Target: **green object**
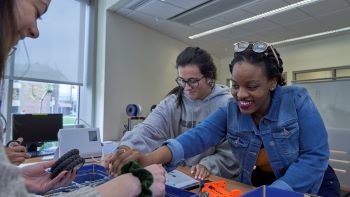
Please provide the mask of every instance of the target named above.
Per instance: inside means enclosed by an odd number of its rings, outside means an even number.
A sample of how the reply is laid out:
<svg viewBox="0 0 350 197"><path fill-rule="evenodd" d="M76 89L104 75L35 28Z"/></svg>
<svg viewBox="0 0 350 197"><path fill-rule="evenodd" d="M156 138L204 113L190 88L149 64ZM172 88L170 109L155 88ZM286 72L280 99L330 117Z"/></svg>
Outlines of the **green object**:
<svg viewBox="0 0 350 197"><path fill-rule="evenodd" d="M142 190L139 196L140 197L150 197L152 196L152 192L150 189L151 184L152 186L153 181L153 177L151 173L145 169L140 166L136 161L130 161L123 166L122 165L121 171L119 175L125 174L127 173L131 173L139 179L141 184Z"/></svg>

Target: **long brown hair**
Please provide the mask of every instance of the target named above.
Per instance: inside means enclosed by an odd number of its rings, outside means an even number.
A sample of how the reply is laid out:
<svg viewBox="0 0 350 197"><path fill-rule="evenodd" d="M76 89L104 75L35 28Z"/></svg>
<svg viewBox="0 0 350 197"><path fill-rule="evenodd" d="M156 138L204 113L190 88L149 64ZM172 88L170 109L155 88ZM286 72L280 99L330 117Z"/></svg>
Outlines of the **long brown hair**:
<svg viewBox="0 0 350 197"><path fill-rule="evenodd" d="M16 29L16 25L14 13L15 1L13 0L0 0L0 80L2 80L5 67L5 63L8 56L8 54L12 46L14 39Z"/></svg>

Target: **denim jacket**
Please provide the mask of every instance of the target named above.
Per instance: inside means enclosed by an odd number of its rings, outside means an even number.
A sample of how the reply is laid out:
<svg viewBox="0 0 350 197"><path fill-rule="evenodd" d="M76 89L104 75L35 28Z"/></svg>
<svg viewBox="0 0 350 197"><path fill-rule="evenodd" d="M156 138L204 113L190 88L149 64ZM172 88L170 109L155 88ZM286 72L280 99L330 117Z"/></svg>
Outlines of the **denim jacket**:
<svg viewBox="0 0 350 197"><path fill-rule="evenodd" d="M261 118L258 129L256 126L251 115L245 115L241 113L234 99L230 99L226 107L220 108L199 125L185 133L175 139L168 140L166 143L172 153L172 160L167 167L174 167L185 158L187 158L202 152L210 147L215 145L226 137L235 156L240 161L240 174L239 181L247 184L251 184L251 175L259 153L262 142L267 153L270 164L277 179L271 186L287 190L291 190L304 193L316 194L320 187L324 173L328 164L329 155L328 136L322 119L314 103L305 88L294 86L282 87L278 86L272 95L271 105L267 114Z"/></svg>

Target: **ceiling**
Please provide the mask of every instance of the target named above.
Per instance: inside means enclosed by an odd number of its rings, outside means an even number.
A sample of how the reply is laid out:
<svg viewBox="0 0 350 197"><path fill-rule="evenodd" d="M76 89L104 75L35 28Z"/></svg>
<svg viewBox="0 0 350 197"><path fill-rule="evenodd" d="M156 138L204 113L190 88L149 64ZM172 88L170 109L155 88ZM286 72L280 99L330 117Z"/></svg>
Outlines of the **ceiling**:
<svg viewBox="0 0 350 197"><path fill-rule="evenodd" d="M341 28L350 26L350 0L325 0L314 3L252 22L238 26L209 35L195 39L190 39L187 37L207 30L225 25L291 4L301 1L299 0L121 0L111 9L117 13L158 31L192 46L199 46L207 50L220 58L232 56L232 44L240 40L251 41L255 41L260 40L270 42L274 42L307 35ZM345 32L349 35L350 31Z"/></svg>

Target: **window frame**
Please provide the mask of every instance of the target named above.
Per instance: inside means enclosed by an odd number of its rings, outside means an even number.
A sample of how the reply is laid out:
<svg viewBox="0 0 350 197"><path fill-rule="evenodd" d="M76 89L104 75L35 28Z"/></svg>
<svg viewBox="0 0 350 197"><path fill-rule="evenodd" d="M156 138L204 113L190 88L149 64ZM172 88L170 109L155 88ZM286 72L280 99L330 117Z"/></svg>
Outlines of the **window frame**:
<svg viewBox="0 0 350 197"><path fill-rule="evenodd" d="M2 137L4 143L12 139L12 125L11 120L13 99L14 83L15 80L58 84L77 85L78 87L78 100L77 121L76 125L80 125L83 124L89 127L93 126L94 113L93 102L94 100L93 93L95 89L94 70L95 70L94 66L96 49L95 50L96 42L96 28L97 2L96 0L75 0L86 4L86 8L84 14L80 16L85 21L84 28L81 32L84 36L81 36L83 40L82 45L83 49L79 58L84 65L84 74L83 85L75 83L68 83L46 80L13 77L15 60L15 54L9 57L6 65L9 69L9 77L5 77L2 81L2 93L1 112L6 119L5 124L6 131ZM82 106L91 110L82 110ZM83 92L84 96L81 96Z"/></svg>

